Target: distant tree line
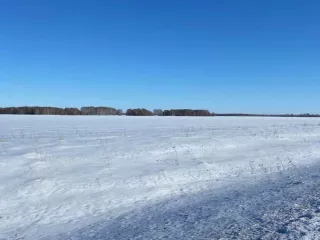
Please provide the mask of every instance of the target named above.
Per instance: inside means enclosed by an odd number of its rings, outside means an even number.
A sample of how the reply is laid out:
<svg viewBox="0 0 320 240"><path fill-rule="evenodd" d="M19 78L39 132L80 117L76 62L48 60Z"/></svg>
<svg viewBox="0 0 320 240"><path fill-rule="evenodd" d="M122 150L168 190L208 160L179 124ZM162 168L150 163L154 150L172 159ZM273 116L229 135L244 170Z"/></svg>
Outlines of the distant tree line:
<svg viewBox="0 0 320 240"><path fill-rule="evenodd" d="M80 115L81 113L80 109L74 108L67 108L47 107L7 107L5 108L0 108L0 114L18 114L37 115Z"/></svg>
<svg viewBox="0 0 320 240"><path fill-rule="evenodd" d="M82 114L83 115L122 115L123 113L124 112L120 109L117 109L109 107L95 107L91 106L89 107L82 107L80 110L80 111Z"/></svg>
<svg viewBox="0 0 320 240"><path fill-rule="evenodd" d="M214 116L214 113L211 113L207 110L202 110L184 109L173 109L169 110L164 110L163 112L163 116Z"/></svg>
<svg viewBox="0 0 320 240"><path fill-rule="evenodd" d="M122 115L123 111L120 109L111 108L107 107L83 107L79 110L78 108L68 108L46 107L40 107L36 106L32 107L26 107L12 107L0 108L0 114L10 114L31 115Z"/></svg>
<svg viewBox="0 0 320 240"><path fill-rule="evenodd" d="M128 109L126 113L127 116L153 116L151 115L158 116L214 116L214 113L211 113L207 110L203 110L183 109L172 109L170 110L154 109L153 112L143 108L141 109Z"/></svg>
<svg viewBox="0 0 320 240"><path fill-rule="evenodd" d="M22 107L10 107L0 108L0 114L8 114L31 115L116 115L139 116L154 116L152 115L161 116L211 116L215 115L207 110L180 109L163 110L161 109L155 109L153 112L144 108L128 109L124 115L123 110L110 107L98 107L88 106L79 108L68 108L48 107L44 107L34 106L32 107L26 106Z"/></svg>
<svg viewBox="0 0 320 240"><path fill-rule="evenodd" d="M116 115L139 116L200 116L219 116L260 117L320 117L320 114L311 114L307 113L303 114L255 114L233 113L227 113L221 114L211 113L207 110L183 109L172 109L170 110L154 109L153 112L144 108L128 109L125 113L120 109L109 107L98 107L90 106L79 108L61 108L53 107L25 106L23 107L10 107L0 108L0 114L9 114L32 115Z"/></svg>
<svg viewBox="0 0 320 240"><path fill-rule="evenodd" d="M137 108L139 109L129 109L126 111L126 115L129 116L152 116L153 114L152 112L146 109L142 108Z"/></svg>

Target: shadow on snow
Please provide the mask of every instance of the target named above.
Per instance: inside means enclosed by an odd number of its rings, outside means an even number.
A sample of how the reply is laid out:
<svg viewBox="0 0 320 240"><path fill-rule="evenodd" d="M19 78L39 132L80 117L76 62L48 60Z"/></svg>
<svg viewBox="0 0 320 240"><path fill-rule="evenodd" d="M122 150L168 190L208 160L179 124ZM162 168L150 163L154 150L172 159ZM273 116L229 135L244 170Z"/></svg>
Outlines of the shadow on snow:
<svg viewBox="0 0 320 240"><path fill-rule="evenodd" d="M312 239L320 239L320 164L307 168L293 169L289 171L274 174L254 183L246 181L235 184L224 189L214 189L194 194L183 194L174 198L140 208L109 221L101 221L81 229L55 236L54 239L77 239L81 240L94 239L122 240L133 239L149 240L154 239L194 240L215 239L301 239L305 238Z"/></svg>

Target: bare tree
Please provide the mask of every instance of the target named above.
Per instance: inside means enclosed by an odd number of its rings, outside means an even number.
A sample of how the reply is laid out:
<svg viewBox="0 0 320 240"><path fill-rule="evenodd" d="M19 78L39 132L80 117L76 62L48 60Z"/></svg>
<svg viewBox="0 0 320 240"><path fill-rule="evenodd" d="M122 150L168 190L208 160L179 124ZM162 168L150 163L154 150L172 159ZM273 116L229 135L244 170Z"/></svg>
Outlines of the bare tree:
<svg viewBox="0 0 320 240"><path fill-rule="evenodd" d="M129 116L152 116L153 114L152 112L146 109L142 108L143 109L129 109L126 111L126 115Z"/></svg>
<svg viewBox="0 0 320 240"><path fill-rule="evenodd" d="M122 109L117 109L116 111L116 115L123 115L124 114Z"/></svg>
<svg viewBox="0 0 320 240"><path fill-rule="evenodd" d="M158 116L163 116L163 110L161 109L154 109L153 111L153 115Z"/></svg>
<svg viewBox="0 0 320 240"><path fill-rule="evenodd" d="M207 110L202 110L184 109L172 109L170 110L165 110L163 113L164 116L212 116L212 114Z"/></svg>
<svg viewBox="0 0 320 240"><path fill-rule="evenodd" d="M105 107L96 107L91 106L87 107L82 107L81 110L82 114L85 115L116 115L116 110L115 108Z"/></svg>

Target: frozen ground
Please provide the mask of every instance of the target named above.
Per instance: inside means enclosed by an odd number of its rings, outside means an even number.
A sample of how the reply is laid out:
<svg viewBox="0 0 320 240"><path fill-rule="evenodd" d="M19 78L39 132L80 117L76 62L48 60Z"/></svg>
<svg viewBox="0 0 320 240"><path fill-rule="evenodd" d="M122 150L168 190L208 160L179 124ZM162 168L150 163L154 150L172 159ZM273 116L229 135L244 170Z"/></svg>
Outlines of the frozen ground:
<svg viewBox="0 0 320 240"><path fill-rule="evenodd" d="M42 116L0 116L0 239L30 240L77 239L124 239L170 239L175 240L206 239L320 239L320 119L288 118L230 118L126 117Z"/></svg>

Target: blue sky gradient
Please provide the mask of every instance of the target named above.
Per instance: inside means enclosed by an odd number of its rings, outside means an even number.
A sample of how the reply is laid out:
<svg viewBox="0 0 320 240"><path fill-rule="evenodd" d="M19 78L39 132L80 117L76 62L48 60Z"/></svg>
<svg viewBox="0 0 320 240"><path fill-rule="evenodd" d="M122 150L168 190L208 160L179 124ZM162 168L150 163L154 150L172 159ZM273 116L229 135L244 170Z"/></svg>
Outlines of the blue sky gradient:
<svg viewBox="0 0 320 240"><path fill-rule="evenodd" d="M85 105L108 106L126 109L138 107L152 108L199 108L219 112L281 113L320 113L320 1L272 0L249 0L245 1L233 0L174 1L170 0L153 1L147 0L102 1L62 0L2 0L0 4L0 106L31 105L69 107L80 107Z"/></svg>

